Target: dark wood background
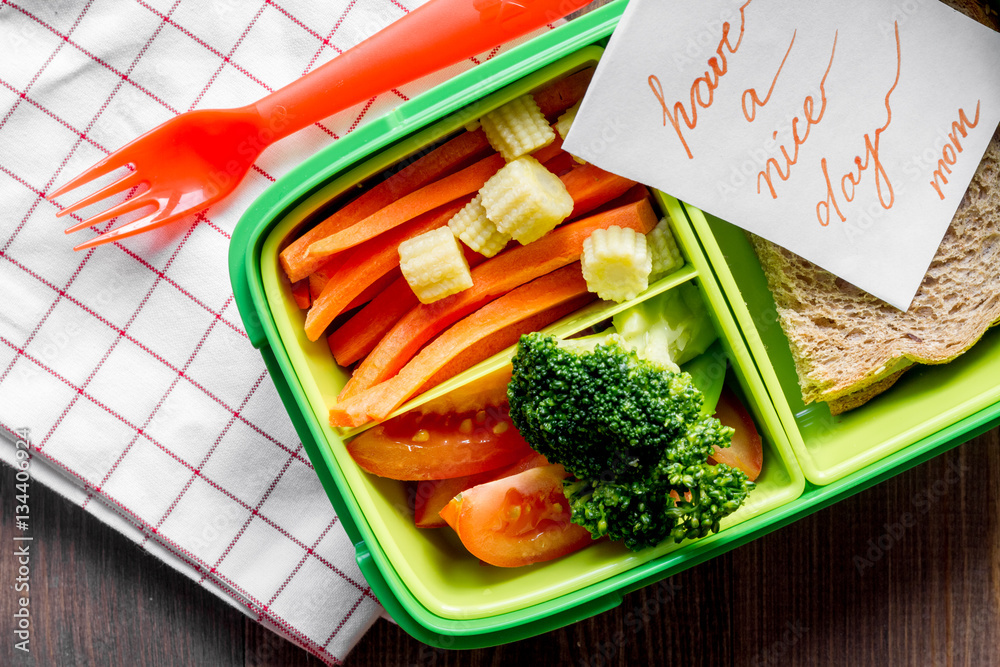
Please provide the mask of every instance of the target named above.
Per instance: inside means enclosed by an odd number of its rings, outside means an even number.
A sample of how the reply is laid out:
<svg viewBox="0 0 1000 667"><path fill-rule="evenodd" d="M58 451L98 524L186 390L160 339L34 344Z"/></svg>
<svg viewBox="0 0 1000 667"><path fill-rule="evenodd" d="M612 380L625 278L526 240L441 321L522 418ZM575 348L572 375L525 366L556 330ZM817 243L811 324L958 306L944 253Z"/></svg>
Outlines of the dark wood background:
<svg viewBox="0 0 1000 667"><path fill-rule="evenodd" d="M1000 438L996 429L917 468L663 583L627 596L619 609L546 635L490 650L451 652L427 647L380 619L346 660L346 665L620 665L653 664L766 666L771 665L1000 665ZM34 624L30 656L13 651L12 616L17 602L12 587L17 566L12 553L14 474L4 465L0 479L0 575L4 584L0 608L0 665L64 666L75 665L210 665L214 666L321 665L319 660L267 631L52 492L34 483L31 492L33 547L31 601ZM906 513L916 517L912 527L901 527Z"/></svg>

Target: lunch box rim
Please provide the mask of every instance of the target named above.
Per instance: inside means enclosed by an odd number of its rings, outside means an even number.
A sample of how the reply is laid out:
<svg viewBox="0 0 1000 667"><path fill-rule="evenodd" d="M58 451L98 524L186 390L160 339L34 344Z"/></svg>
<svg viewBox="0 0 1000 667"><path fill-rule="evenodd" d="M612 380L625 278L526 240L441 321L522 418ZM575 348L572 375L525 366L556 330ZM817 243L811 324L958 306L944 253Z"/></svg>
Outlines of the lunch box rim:
<svg viewBox="0 0 1000 667"><path fill-rule="evenodd" d="M331 179L430 122L445 106L457 108L482 96L481 88L473 92L471 84L488 82L491 92L517 80L540 65L607 38L623 13L628 0L618 0L477 67L408 102L386 117L375 120L304 161L254 201L234 230L228 261L237 306L252 344L259 349L281 399L331 501L357 553L357 561L372 590L393 618L410 634L429 645L445 648L471 648L494 645L543 633L616 607L625 594L716 556L862 490L957 445L1000 422L1000 404L989 407L875 463L824 486L803 482L803 491L795 500L740 524L740 533L698 552L680 566L643 577L626 572L588 587L587 599L573 605L581 590L536 606L530 615L515 612L496 622L470 623L448 619L418 617L408 612L385 577L361 534L354 508L344 498L311 425L268 337L275 327L268 312L259 310L264 303L259 279L260 255L265 237L284 211L292 208ZM714 280L714 275L699 276L700 281Z"/></svg>

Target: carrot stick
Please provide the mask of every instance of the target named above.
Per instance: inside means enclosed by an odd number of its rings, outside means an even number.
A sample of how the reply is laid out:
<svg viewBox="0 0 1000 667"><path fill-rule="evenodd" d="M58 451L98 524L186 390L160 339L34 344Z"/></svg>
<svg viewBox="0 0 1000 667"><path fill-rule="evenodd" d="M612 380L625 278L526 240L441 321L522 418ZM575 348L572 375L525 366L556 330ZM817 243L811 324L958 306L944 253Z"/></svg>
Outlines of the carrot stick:
<svg viewBox="0 0 1000 667"><path fill-rule="evenodd" d="M477 344L464 350L442 368L420 388L419 393L426 391L484 360L516 344L522 335L539 330L595 300L597 295L589 292L514 323L481 339Z"/></svg>
<svg viewBox="0 0 1000 667"><path fill-rule="evenodd" d="M386 274L374 282L362 292L349 304L344 308L344 312L350 311L371 301L381 293L401 275L400 270L396 269ZM328 283L330 279L336 272L340 262L335 259L308 276L310 302L318 298Z"/></svg>
<svg viewBox="0 0 1000 667"><path fill-rule="evenodd" d="M587 286L578 263L574 262L518 288L488 304L446 331L423 349L392 378L370 388L333 408L330 414L330 423L335 426L359 426L371 418L381 421L406 400L413 395L437 372L463 351L488 336L532 315L587 294Z"/></svg>
<svg viewBox="0 0 1000 667"><path fill-rule="evenodd" d="M590 214L595 214L637 202L646 199L650 199L651 195L647 187L641 184L636 184L623 194L593 210Z"/></svg>
<svg viewBox="0 0 1000 667"><path fill-rule="evenodd" d="M309 246L308 252L310 257L324 258L358 245L431 210L469 194L476 192L506 163L501 155L494 154L462 170L425 186L401 198L351 226L315 242Z"/></svg>
<svg viewBox="0 0 1000 667"><path fill-rule="evenodd" d="M556 132L554 141L546 146L538 149L531 154L537 161L543 164L565 151L562 150L563 138Z"/></svg>
<svg viewBox="0 0 1000 667"><path fill-rule="evenodd" d="M303 310L309 308L311 301L309 285L307 281L299 281L291 285L291 291L295 302L298 307Z"/></svg>
<svg viewBox="0 0 1000 667"><path fill-rule="evenodd" d="M340 258L333 258L318 268L308 276L308 282L312 300L317 299L329 281L331 276L335 274L340 264Z"/></svg>
<svg viewBox="0 0 1000 667"><path fill-rule="evenodd" d="M391 294L380 295L371 302L372 309L363 311L343 325L329 337L329 345L339 365L346 366L360 359L373 350L380 339L413 307L417 305L417 300L407 285L390 286ZM589 165L581 165L574 162L569 154L562 152L561 156L567 157L580 172L574 177L562 177L569 185L571 196L581 199L580 209L601 204L601 213L617 206L609 206L605 201L617 197L620 206L637 202L639 198L620 195L619 191L628 187L631 181ZM648 195L644 186L637 185L629 188L629 192L638 188ZM475 266L470 259L470 268Z"/></svg>
<svg viewBox="0 0 1000 667"><path fill-rule="evenodd" d="M426 185L466 167L493 152L483 132L480 128L473 132L464 132L419 158L350 202L284 249L280 256L281 263L291 282L303 279L322 264L322 260L308 257L308 247L316 241L348 227L384 208L396 200L409 194ZM582 98L594 72L594 68L588 68L553 83L533 94L543 114L552 120Z"/></svg>
<svg viewBox="0 0 1000 667"><path fill-rule="evenodd" d="M468 197L458 201L433 209L386 233L373 238L358 246L344 259L308 312L305 323L305 331L309 340L317 340L329 324L358 296L380 278L399 265L398 245L404 241L423 233L446 225L449 219L467 203Z"/></svg>
<svg viewBox="0 0 1000 667"><path fill-rule="evenodd" d="M343 312L347 312L360 307L369 303L398 279L402 278L401 270L396 267L374 282L360 294L356 297L345 307Z"/></svg>
<svg viewBox="0 0 1000 667"><path fill-rule="evenodd" d="M551 84L540 90L534 92L533 96L543 115L551 121L555 121L557 116L572 106L583 97L594 73L594 68L587 68Z"/></svg>
<svg viewBox="0 0 1000 667"><path fill-rule="evenodd" d="M371 352L380 341L405 314L420 303L404 278L400 277L389 285L375 297L362 309L334 331L328 338L328 343L338 364L345 367L352 364ZM485 261L485 257L463 246L469 266L473 268Z"/></svg>
<svg viewBox="0 0 1000 667"><path fill-rule="evenodd" d="M647 200L564 225L526 246L515 245L472 270L473 287L430 304L419 304L407 313L379 343L358 367L338 398L344 400L394 375L434 335L491 300L527 282L579 259L584 241L593 231L614 225L630 228L646 234L657 224L657 217Z"/></svg>
<svg viewBox="0 0 1000 667"><path fill-rule="evenodd" d="M581 166L572 155L564 151L562 151L542 164L546 169L556 175L561 177L572 170Z"/></svg>
<svg viewBox="0 0 1000 667"><path fill-rule="evenodd" d="M560 177L574 201L574 209L569 218L575 218L623 194L635 185L634 181L603 170L588 163L577 166L567 173Z"/></svg>
<svg viewBox="0 0 1000 667"><path fill-rule="evenodd" d="M341 366L346 367L368 354L388 331L411 309L420 303L406 281L402 277L395 281L363 308L337 329L328 338L328 343L336 361Z"/></svg>
<svg viewBox="0 0 1000 667"><path fill-rule="evenodd" d="M464 132L421 157L362 194L315 227L306 232L281 252L280 261L289 278L293 282L304 278L322 265L323 259L309 257L307 252L310 245L316 241L340 230L350 226L422 187L472 164L493 152L482 129L472 132Z"/></svg>

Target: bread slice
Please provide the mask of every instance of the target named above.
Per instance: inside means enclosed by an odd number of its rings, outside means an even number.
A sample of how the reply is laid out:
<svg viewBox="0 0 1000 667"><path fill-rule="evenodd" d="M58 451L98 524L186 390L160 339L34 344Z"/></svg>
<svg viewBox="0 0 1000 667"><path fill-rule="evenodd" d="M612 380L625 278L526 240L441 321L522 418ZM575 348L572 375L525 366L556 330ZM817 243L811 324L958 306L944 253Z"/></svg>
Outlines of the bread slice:
<svg viewBox="0 0 1000 667"><path fill-rule="evenodd" d="M750 234L776 303L779 322L788 338L804 402L826 401L834 415L859 406L890 387L914 363L932 364L947 363L970 348L1000 317L1000 129L994 136L908 312L900 311L787 250ZM947 3L996 30L998 16L985 2L968 1Z"/></svg>

